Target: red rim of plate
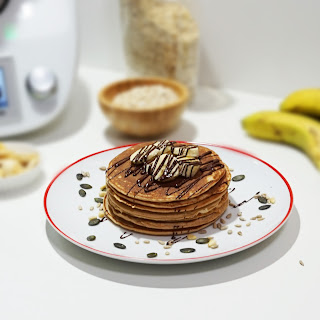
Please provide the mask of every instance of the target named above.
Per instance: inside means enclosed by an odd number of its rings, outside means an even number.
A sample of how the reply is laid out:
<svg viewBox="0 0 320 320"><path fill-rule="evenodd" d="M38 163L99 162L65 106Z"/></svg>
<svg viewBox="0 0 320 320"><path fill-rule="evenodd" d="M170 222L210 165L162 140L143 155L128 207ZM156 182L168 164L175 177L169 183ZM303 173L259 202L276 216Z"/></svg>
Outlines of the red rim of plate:
<svg viewBox="0 0 320 320"><path fill-rule="evenodd" d="M90 247L70 237L58 228L50 217L47 207L47 198L50 188L58 177L65 171L77 163L95 155L117 149L129 147L136 145L137 143L115 147L94 153L84 157L72 163L57 174L49 184L44 195L44 207L47 218L51 225L65 238L78 246L86 249L92 252L112 258L116 258L122 260L134 262L145 262L152 263L152 261L165 262L184 262L182 261L195 262L198 260L208 260L213 257L222 257L228 254L239 252L263 241L281 228L289 216L293 206L293 192L288 182L280 172L268 163L253 155L245 151L229 146L206 143L197 143L185 141L176 141L180 143L191 143L199 145L203 145L222 148L246 155L259 161L266 165L278 174L287 186L290 197L290 204L287 213L281 222L272 230L258 239L248 244L234 249L219 253L205 256L179 259L152 259L132 257L114 254Z"/></svg>

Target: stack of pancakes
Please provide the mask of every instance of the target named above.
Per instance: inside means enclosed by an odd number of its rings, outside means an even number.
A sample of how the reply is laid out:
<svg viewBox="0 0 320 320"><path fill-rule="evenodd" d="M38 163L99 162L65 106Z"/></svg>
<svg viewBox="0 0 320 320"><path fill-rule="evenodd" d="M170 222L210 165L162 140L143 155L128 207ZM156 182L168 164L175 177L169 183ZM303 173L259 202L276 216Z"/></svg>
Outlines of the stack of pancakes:
<svg viewBox="0 0 320 320"><path fill-rule="evenodd" d="M120 154L110 162L106 174L107 193L104 199L104 208L109 219L116 224L128 230L144 234L157 235L177 235L195 232L208 226L221 217L228 205L228 188L231 177L228 167L224 164L215 152L202 146L198 146L199 152L200 168L194 176L188 178L180 176L172 181L156 181L150 176L141 170L141 165L136 165L131 162L130 156L135 152L148 144L144 143L131 147ZM173 146L187 146L191 144L182 145L171 141Z"/></svg>

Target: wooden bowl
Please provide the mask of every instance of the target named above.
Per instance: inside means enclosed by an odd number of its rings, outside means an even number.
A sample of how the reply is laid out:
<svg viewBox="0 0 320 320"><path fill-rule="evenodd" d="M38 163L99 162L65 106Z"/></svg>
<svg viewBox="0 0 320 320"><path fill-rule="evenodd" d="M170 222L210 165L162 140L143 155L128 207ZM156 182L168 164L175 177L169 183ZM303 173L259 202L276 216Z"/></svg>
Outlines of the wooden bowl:
<svg viewBox="0 0 320 320"><path fill-rule="evenodd" d="M159 135L169 131L177 126L181 115L186 105L189 95L188 89L183 85L176 81L163 78L151 78L133 78L127 79L113 83L103 88L99 93L98 98L100 106L105 115L108 117L114 127L125 134L138 137L150 137ZM125 108L112 102L115 96L120 93L141 85L162 85L171 88L177 94L178 98L174 103L168 104L160 107L141 109L143 108L131 109Z"/></svg>

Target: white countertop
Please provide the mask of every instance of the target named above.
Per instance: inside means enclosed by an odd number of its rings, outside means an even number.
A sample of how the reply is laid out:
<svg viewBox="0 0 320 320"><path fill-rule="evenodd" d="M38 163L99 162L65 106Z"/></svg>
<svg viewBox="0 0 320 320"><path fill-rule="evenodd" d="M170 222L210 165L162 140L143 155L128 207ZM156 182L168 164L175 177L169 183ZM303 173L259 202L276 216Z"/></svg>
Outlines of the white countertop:
<svg viewBox="0 0 320 320"><path fill-rule="evenodd" d="M232 146L245 150L268 162L282 173L290 183L294 194L294 206L292 214L285 226L269 239L254 247L237 254L211 261L186 265L158 266L137 264L114 260L88 252L70 243L59 235L46 221L43 205L43 197L46 187L56 173L69 164L86 155L115 146L127 144L137 140L123 137L112 129L98 107L97 92L103 85L121 77L121 75L82 67L68 106L59 119L40 131L19 138L35 144L41 154L44 172L35 183L24 189L0 195L0 320L14 319L125 319L286 319L315 318L318 311L318 292L320 263L317 234L320 224L320 216L318 206L320 174L306 156L298 150L289 146L260 141L248 137L241 127L240 120L249 113L264 109L277 109L279 99L232 91L216 92L216 103L190 108L185 111L180 127L165 137L172 139L214 143ZM305 263L304 267L299 264L300 258Z"/></svg>

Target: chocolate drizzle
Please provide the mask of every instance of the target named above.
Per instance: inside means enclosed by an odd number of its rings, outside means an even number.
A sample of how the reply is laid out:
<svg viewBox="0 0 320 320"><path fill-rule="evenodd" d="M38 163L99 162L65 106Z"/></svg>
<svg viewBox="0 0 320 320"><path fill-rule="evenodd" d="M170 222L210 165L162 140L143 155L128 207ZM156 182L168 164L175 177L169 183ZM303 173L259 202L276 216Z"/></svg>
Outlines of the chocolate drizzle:
<svg viewBox="0 0 320 320"><path fill-rule="evenodd" d="M132 233L128 233L127 235L127 232L124 232L120 237L120 239L124 239L132 235L134 234Z"/></svg>
<svg viewBox="0 0 320 320"><path fill-rule="evenodd" d="M260 195L260 191L258 192L253 196L249 199L247 200L245 200L240 203L235 205L236 204L229 203L230 206L234 208L240 207L241 206L246 203L247 203L257 196L259 193Z"/></svg>

